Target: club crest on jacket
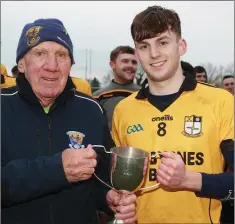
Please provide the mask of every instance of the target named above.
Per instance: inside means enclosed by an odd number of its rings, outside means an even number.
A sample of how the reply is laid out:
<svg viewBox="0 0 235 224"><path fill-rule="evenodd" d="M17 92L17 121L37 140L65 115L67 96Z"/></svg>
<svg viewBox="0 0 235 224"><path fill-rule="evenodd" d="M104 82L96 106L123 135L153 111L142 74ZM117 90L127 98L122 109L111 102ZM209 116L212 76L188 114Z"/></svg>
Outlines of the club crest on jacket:
<svg viewBox="0 0 235 224"><path fill-rule="evenodd" d="M68 131L67 134L69 137L70 142L69 147L72 149L78 149L86 147L83 144L82 146L83 140L85 136L83 133L75 131Z"/></svg>

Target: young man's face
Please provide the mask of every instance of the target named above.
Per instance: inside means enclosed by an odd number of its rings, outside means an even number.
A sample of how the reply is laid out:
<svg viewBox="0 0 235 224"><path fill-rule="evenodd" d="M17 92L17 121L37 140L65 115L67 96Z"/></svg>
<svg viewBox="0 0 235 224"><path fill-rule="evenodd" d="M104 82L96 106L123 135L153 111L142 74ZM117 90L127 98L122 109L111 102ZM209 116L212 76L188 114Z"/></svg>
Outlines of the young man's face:
<svg viewBox="0 0 235 224"><path fill-rule="evenodd" d="M124 84L128 82L133 80L135 77L136 72L137 68L137 60L135 55L134 54L122 53L120 54L119 54L115 61L110 61L110 65L114 72L115 78L120 82Z"/></svg>
<svg viewBox="0 0 235 224"><path fill-rule="evenodd" d="M71 62L68 50L63 46L55 42L50 41L46 41L41 43L33 48L20 60L18 64L18 68L21 73L25 73L25 77L29 82L35 94L36 95L43 98L56 98L63 91L70 73L71 66Z"/></svg>
<svg viewBox="0 0 235 224"><path fill-rule="evenodd" d="M196 73L196 80L202 82L206 82L206 73L204 72L200 73Z"/></svg>
<svg viewBox="0 0 235 224"><path fill-rule="evenodd" d="M180 56L185 54L187 48L185 40L178 38L176 34L172 31L168 30L153 38L143 40L139 42L135 42L137 56L141 64L149 79L155 82L159 82L167 80L173 76L177 70L180 64Z"/></svg>
<svg viewBox="0 0 235 224"><path fill-rule="evenodd" d="M232 78L227 78L223 80L223 85L224 89L228 90L228 91L234 95L234 78L230 77Z"/></svg>

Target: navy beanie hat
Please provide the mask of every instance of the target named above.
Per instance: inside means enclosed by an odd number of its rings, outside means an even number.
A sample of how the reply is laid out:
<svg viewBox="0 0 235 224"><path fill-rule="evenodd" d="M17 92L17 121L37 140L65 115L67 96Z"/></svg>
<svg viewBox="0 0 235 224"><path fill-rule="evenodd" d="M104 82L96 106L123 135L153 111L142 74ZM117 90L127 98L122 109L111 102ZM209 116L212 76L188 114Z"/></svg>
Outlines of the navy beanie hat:
<svg viewBox="0 0 235 224"><path fill-rule="evenodd" d="M26 24L24 27L22 32L18 43L17 52L16 63L18 64L19 60L32 48L37 45L45 41L53 41L58 43L64 46L64 47L68 49L71 60L71 63L74 64L73 49L73 45L68 33L67 32L63 24L60 20L52 18L48 19L40 19L36 20L32 23Z"/></svg>

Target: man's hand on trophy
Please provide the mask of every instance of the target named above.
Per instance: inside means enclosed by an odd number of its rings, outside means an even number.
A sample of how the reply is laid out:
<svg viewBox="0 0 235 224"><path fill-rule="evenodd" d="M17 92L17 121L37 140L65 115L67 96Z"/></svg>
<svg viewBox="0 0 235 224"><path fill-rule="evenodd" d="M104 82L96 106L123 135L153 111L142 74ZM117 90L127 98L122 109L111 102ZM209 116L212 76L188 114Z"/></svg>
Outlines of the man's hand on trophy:
<svg viewBox="0 0 235 224"><path fill-rule="evenodd" d="M66 178L71 183L89 179L95 171L95 168L97 164L96 156L97 158L96 152L93 150L91 145L88 145L87 148L79 149L65 149L62 153L62 162Z"/></svg>
<svg viewBox="0 0 235 224"><path fill-rule="evenodd" d="M136 194L125 191L121 191L121 193L118 193L118 192L114 190L109 190L106 196L106 198L107 202L110 208L115 214L115 219L118 220L123 220L121 221L125 224L132 224L136 223L137 219L136 210L136 198L137 200Z"/></svg>
<svg viewBox="0 0 235 224"><path fill-rule="evenodd" d="M186 170L184 162L181 157L181 156L175 153L171 152L162 152L161 155L162 155L161 162L158 167L157 174L157 179L160 184L161 185L170 188L180 190L184 188L183 185L185 181L186 175Z"/></svg>

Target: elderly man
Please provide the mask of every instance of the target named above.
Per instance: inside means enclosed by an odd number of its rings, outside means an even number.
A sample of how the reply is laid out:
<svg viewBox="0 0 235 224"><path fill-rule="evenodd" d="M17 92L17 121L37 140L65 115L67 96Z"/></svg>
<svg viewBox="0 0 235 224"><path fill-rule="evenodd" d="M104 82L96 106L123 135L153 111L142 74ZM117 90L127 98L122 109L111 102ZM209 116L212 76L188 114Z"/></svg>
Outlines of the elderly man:
<svg viewBox="0 0 235 224"><path fill-rule="evenodd" d="M109 157L100 149L91 146L94 145L103 145L108 149L113 146L105 117L101 108L93 99L83 94L77 93L69 75L71 66L74 62L72 42L62 22L57 19L40 19L24 26L18 45L16 60L20 74L17 80L17 86L3 90L1 98L2 106L2 156L2 217L3 223L41 224L96 223L96 208L110 214L116 213L116 218L127 223L136 222L135 207L136 196L132 194L124 197L116 192L108 189L94 177L94 171L102 180L109 181Z"/></svg>

